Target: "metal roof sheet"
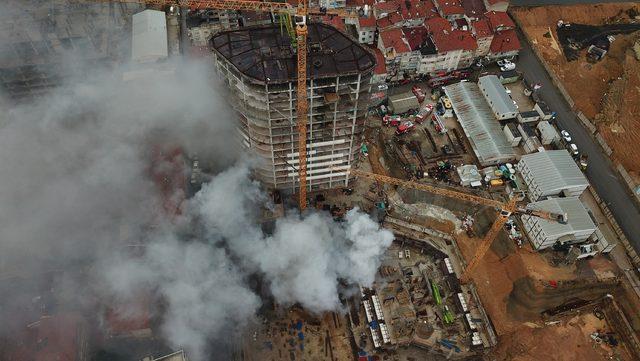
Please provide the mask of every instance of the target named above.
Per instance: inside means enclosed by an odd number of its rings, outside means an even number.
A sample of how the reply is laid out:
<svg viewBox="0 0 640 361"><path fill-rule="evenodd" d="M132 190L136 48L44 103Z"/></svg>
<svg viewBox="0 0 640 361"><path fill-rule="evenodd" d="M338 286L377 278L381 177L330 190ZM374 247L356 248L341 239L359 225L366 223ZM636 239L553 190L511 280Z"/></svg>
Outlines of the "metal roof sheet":
<svg viewBox="0 0 640 361"><path fill-rule="evenodd" d="M454 111L480 162L484 165L504 161L515 158L515 152L508 142L500 124L495 118L493 113L483 96L477 84L469 82L462 82L450 85L444 87L445 92L451 101Z"/></svg>
<svg viewBox="0 0 640 361"><path fill-rule="evenodd" d="M538 187L543 194L553 192L557 192L569 188L581 186L588 187L588 182L584 175L580 170L574 160L566 150L551 150L547 151L523 155L520 161L524 163L530 170L533 181Z"/></svg>
<svg viewBox="0 0 640 361"><path fill-rule="evenodd" d="M485 97L494 111L499 114L512 113L517 112L517 109L511 98L507 93L506 90L496 75L487 75L478 78L479 85L484 91Z"/></svg>
<svg viewBox="0 0 640 361"><path fill-rule="evenodd" d="M540 226L546 235L551 238L555 238L574 233L595 230L596 226L582 203L578 197L570 197L566 198L550 198L546 200L531 203L526 206L527 209L541 210L551 212L567 214L567 223L565 224L540 218L538 222Z"/></svg>
<svg viewBox="0 0 640 361"><path fill-rule="evenodd" d="M145 10L141 12L133 15L132 28L132 60L139 63L154 62L168 57L168 46L166 20L165 13L161 11L151 10Z"/></svg>

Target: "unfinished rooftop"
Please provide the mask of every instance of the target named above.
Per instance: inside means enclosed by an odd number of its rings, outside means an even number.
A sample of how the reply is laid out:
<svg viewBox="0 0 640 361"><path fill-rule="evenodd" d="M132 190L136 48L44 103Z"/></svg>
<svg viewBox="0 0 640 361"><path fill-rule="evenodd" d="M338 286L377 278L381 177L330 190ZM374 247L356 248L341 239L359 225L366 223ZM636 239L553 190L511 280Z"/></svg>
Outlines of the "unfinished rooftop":
<svg viewBox="0 0 640 361"><path fill-rule="evenodd" d="M212 38L212 45L215 51L230 62L236 69L257 83L285 83L297 79L297 57L288 34L276 26L262 26L222 32ZM309 78L314 79L319 78L352 75L363 73L373 70L376 63L375 56L362 46L348 37L343 33L331 26L319 23L310 23L308 27L308 49L307 70Z"/></svg>

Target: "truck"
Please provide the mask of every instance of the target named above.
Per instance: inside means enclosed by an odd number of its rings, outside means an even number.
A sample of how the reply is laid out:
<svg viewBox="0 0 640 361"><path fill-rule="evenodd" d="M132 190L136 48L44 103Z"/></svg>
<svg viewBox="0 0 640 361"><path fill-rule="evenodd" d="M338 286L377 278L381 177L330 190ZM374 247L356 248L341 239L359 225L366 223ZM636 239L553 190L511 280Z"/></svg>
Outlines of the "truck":
<svg viewBox="0 0 640 361"><path fill-rule="evenodd" d="M434 106L433 104L426 104L425 106L424 104L415 116L415 119L417 123L421 123L425 120L426 120L433 110Z"/></svg>
<svg viewBox="0 0 640 361"><path fill-rule="evenodd" d="M419 108L419 103L417 97L411 92L405 92L395 95L389 96L389 106L393 114L399 115L404 114L415 114Z"/></svg>
<svg viewBox="0 0 640 361"><path fill-rule="evenodd" d="M412 88L412 92L417 98L419 103L421 103L425 100L426 96L424 90L416 85L415 84Z"/></svg>
<svg viewBox="0 0 640 361"><path fill-rule="evenodd" d="M406 122L401 123L396 130L396 135L400 135L408 133L414 129L415 128L415 124L413 122L409 121L404 121Z"/></svg>
<svg viewBox="0 0 640 361"><path fill-rule="evenodd" d="M385 115L382 119L382 124L386 126L395 126L393 127L400 125L401 121L402 121L402 117L398 115Z"/></svg>
<svg viewBox="0 0 640 361"><path fill-rule="evenodd" d="M434 127L439 133L443 134L447 132L447 129L442 118L437 112L433 112L432 118L432 122L434 126Z"/></svg>

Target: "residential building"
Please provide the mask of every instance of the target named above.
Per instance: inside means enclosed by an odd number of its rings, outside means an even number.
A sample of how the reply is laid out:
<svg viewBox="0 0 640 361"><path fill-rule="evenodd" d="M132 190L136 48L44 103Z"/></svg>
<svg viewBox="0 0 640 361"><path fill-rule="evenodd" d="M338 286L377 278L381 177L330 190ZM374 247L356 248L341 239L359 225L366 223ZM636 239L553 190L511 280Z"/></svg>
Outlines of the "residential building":
<svg viewBox="0 0 640 361"><path fill-rule="evenodd" d="M551 247L557 242L564 244L574 244L586 241L596 230L596 226L588 212L578 197L569 197L565 198L550 198L546 200L530 203L525 207L528 209L544 211L562 214L566 215L567 223L562 223L529 215L522 215L521 217L525 231L535 249L540 250Z"/></svg>
<svg viewBox="0 0 640 361"><path fill-rule="evenodd" d="M485 6L483 0L461 0L461 4L464 10L464 16L469 22L478 20L484 17L484 15L487 11Z"/></svg>
<svg viewBox="0 0 640 361"><path fill-rule="evenodd" d="M276 26L262 26L218 33L211 39L217 70L230 89L231 104L239 114L237 129L240 141L246 149L260 160L255 171L255 176L269 188L291 191L298 187L298 135L296 115L297 77L296 54L286 45L290 44L288 37ZM374 54L334 27L320 23L310 23L308 42L308 76L307 186L312 190L349 185L349 176L347 171L359 155L360 147L370 95L370 81L376 62Z"/></svg>
<svg viewBox="0 0 640 361"><path fill-rule="evenodd" d="M588 187L589 183L569 153L565 150L547 150L549 151L540 152L524 155L516 166L528 188L528 197L533 201L537 201L550 196L563 196L567 197L578 196Z"/></svg>
<svg viewBox="0 0 640 361"><path fill-rule="evenodd" d="M491 45L493 40L493 32L490 25L489 21L485 18L482 18L471 23L472 31L476 39L477 46L476 53L475 52L476 57L483 57L488 55L491 49Z"/></svg>
<svg viewBox="0 0 640 361"><path fill-rule="evenodd" d="M485 18L489 21L492 31L497 32L508 30L515 30L515 25L514 23L506 12L489 11L485 14Z"/></svg>
<svg viewBox="0 0 640 361"><path fill-rule="evenodd" d="M483 0L485 6L488 11L497 11L506 12L509 6L509 0Z"/></svg>
<svg viewBox="0 0 640 361"><path fill-rule="evenodd" d="M328 9L345 8L346 6L346 0L318 0L318 5L319 7L323 7Z"/></svg>
<svg viewBox="0 0 640 361"><path fill-rule="evenodd" d="M322 23L331 25L337 29L342 31L345 32L346 30L345 22L343 18L339 16L333 15L327 15L322 17Z"/></svg>
<svg viewBox="0 0 640 361"><path fill-rule="evenodd" d="M491 59L511 58L518 55L519 51L522 47L518 38L516 31L511 29L495 33L490 47L490 51L488 55Z"/></svg>
<svg viewBox="0 0 640 361"><path fill-rule="evenodd" d="M392 77L400 76L403 70L411 67L410 61L415 57L401 29L397 28L391 28L393 29L382 30L379 35L378 40L378 47L382 52L386 60L387 70Z"/></svg>
<svg viewBox="0 0 640 361"><path fill-rule="evenodd" d="M427 20L426 25L430 35L430 41L428 45L423 47L422 52L423 56L419 68L418 73L425 74L438 70L443 70L448 71L468 67L473 64L477 43L471 32L459 29L453 29L448 21L443 18L438 17Z"/></svg>
<svg viewBox="0 0 640 361"><path fill-rule="evenodd" d="M369 44L369 45L374 43L376 28L376 20L373 16L369 17L360 16L356 24L356 28L358 40L361 44Z"/></svg>
<svg viewBox="0 0 640 361"><path fill-rule="evenodd" d="M516 155L502 128L485 99L478 85L471 82L461 82L453 84L444 87L445 94L450 100L458 121L471 144L473 150L482 166L489 166L513 161Z"/></svg>
<svg viewBox="0 0 640 361"><path fill-rule="evenodd" d="M420 73L419 69L422 59L424 59L424 55L423 51L425 48L429 38L428 30L423 26L418 27L408 28L403 28L403 33L411 51L407 63L402 69L406 73L410 75L415 75L416 73Z"/></svg>
<svg viewBox="0 0 640 361"><path fill-rule="evenodd" d="M432 0L439 14L444 18L450 21L457 19L463 18L465 14L465 10L462 5L460 0Z"/></svg>
<svg viewBox="0 0 640 361"><path fill-rule="evenodd" d="M29 324L22 330L14 335L15 343L4 345L2 360L29 361L35 360L76 361L89 361L89 338L86 321L80 315L72 313L66 313L49 316L43 316L38 320Z"/></svg>
<svg viewBox="0 0 640 361"><path fill-rule="evenodd" d="M513 99L507 93L505 88L496 75L487 75L478 78L478 85L482 93L493 112L497 120L504 120L516 118L518 114L518 109L514 103Z"/></svg>
<svg viewBox="0 0 640 361"><path fill-rule="evenodd" d="M241 15L240 22L241 26L247 27L250 26L254 26L269 25L273 23L273 20L271 14L266 12L246 11L240 11L240 17Z"/></svg>
<svg viewBox="0 0 640 361"><path fill-rule="evenodd" d="M378 2L373 5L373 14L376 19L381 19L388 16L393 13L396 13L400 11L401 1L397 0L388 1Z"/></svg>
<svg viewBox="0 0 640 361"><path fill-rule="evenodd" d="M515 25L509 16L506 12L488 11L485 16L489 23L491 30L494 34L490 48L489 57L492 59L508 58L517 55L521 47L517 34L515 30Z"/></svg>

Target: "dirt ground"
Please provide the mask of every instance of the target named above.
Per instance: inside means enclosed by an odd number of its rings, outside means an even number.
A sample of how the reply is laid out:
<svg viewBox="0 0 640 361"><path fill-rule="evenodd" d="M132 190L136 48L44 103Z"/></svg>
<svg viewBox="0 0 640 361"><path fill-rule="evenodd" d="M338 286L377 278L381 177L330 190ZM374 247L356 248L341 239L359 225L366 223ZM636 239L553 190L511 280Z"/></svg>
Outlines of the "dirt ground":
<svg viewBox="0 0 640 361"><path fill-rule="evenodd" d="M598 129L614 152L613 157L624 165L626 169L636 176L640 170L640 149L632 146L640 143L640 130L637 126L640 109L637 100L640 90L640 62L631 55L631 47L640 34L616 35L610 50L602 61L595 64L587 63L584 49L578 61L568 62L562 52L556 31L556 22L561 19L566 22L595 25L631 21L629 9L640 10L638 3L611 3L609 4L552 6L529 8L514 8L510 10L532 41L533 45L542 55L546 62L562 82L564 87L576 104L576 108L597 124Z"/></svg>
<svg viewBox="0 0 640 361"><path fill-rule="evenodd" d="M555 267L549 264L547 255L534 251L528 243L519 249L504 235L496 240L474 273L473 277L483 304L491 319L499 339L498 347L489 355L489 360L540 360L542 355L548 355L547 350L554 350L554 355L543 359L548 360L601 360L616 352L623 361L631 359L622 347L611 349L592 342L589 335L597 329L606 329L603 322L589 315L585 315L569 320L564 320L561 325L546 326L539 312L555 307L573 298L595 299L613 287L612 283L595 286L579 283L574 286L575 278L588 279L611 277L617 268L609 259L600 256L591 260L568 266ZM459 245L465 257L469 259L475 247L476 240L458 236ZM557 289L552 288L549 281L555 281L559 285Z"/></svg>
<svg viewBox="0 0 640 361"><path fill-rule="evenodd" d="M545 355L544 360L555 360L559 361L570 360L599 360L612 359L631 360L620 346L613 348L603 342L599 344L592 340L590 336L595 331L607 332L611 330L604 320L600 320L592 314L583 314L553 325L538 326L531 324L520 327L518 331L501 338L499 345L490 355L491 360L536 361L542 359L540 355Z"/></svg>

